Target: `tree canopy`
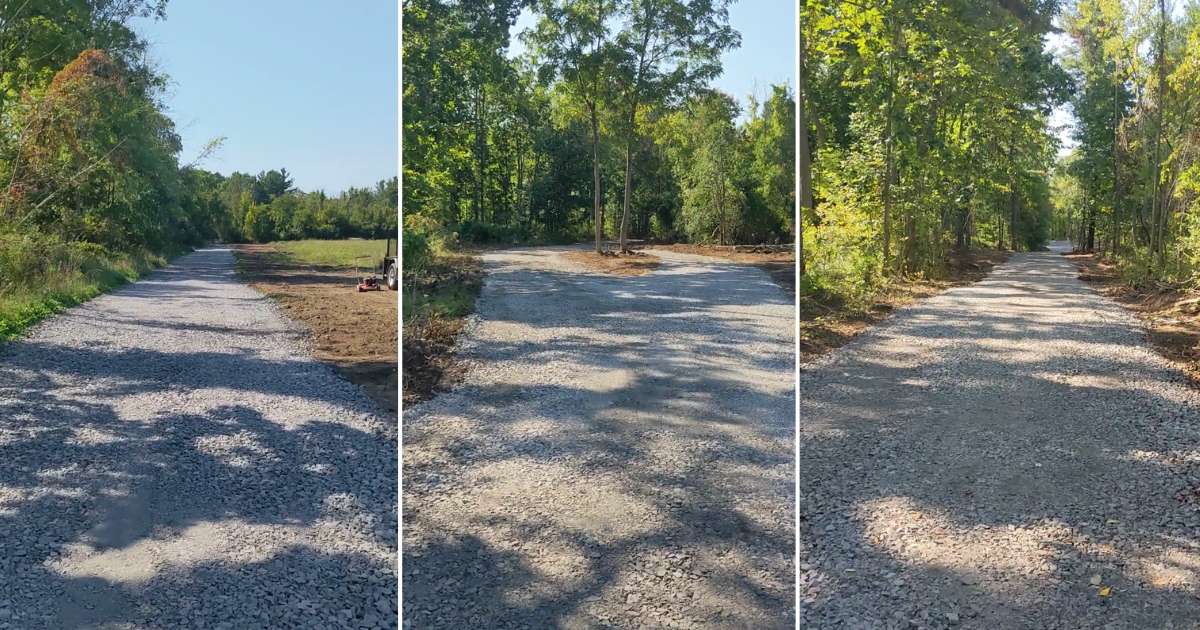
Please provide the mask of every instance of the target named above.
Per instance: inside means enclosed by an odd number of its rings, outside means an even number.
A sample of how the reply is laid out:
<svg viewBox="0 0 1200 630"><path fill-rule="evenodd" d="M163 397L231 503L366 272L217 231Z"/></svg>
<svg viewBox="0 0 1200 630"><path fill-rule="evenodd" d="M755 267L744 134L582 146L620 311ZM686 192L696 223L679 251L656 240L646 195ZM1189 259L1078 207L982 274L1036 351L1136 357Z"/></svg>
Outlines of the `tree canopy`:
<svg viewBox="0 0 1200 630"><path fill-rule="evenodd" d="M730 25L726 0L537 0L529 2L406 0L403 6L404 211L406 233L436 233L466 240L539 241L594 240L598 248L605 236L641 238L703 242L776 242L790 240L794 213L794 98L789 86L773 86L767 101L745 108L709 85L721 73L720 53L738 45L740 37ZM535 25L521 34L513 32L521 9L532 11ZM525 45L522 56L509 54L516 37Z"/></svg>

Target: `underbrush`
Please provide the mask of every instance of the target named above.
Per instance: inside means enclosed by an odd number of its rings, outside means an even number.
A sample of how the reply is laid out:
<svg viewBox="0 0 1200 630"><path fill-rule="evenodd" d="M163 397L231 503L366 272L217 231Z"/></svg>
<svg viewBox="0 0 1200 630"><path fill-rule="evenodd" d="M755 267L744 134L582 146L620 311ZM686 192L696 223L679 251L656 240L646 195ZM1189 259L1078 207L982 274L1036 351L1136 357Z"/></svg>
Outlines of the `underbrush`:
<svg viewBox="0 0 1200 630"><path fill-rule="evenodd" d="M410 404L429 398L434 392L448 384L458 373L452 355L455 341L465 322L465 318L474 311L476 298L482 285L482 269L477 258L467 254L442 251L429 253L418 269L405 268L402 286L403 400Z"/></svg>
<svg viewBox="0 0 1200 630"><path fill-rule="evenodd" d="M145 252L127 253L113 252L92 243L64 242L54 238L7 233L0 235L0 341L11 339L42 319L129 282L166 263L166 256Z"/></svg>

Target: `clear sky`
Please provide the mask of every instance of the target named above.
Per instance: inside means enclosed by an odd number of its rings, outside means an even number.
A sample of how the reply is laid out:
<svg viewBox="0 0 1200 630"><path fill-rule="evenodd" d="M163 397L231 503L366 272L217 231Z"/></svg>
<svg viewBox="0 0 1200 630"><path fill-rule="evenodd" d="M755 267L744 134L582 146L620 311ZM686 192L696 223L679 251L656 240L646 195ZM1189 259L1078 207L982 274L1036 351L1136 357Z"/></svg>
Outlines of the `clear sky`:
<svg viewBox="0 0 1200 630"><path fill-rule="evenodd" d="M744 109L748 104L748 95L755 94L762 102L769 95L771 84L785 84L795 89L795 6L790 0L736 0L730 8L730 24L741 34L742 43L740 48L727 52L723 57L723 74L714 81L714 86L737 98ZM518 38L519 32L534 25L533 14L525 10L514 28L510 55L518 55L524 49ZM743 119L747 116L743 110Z"/></svg>
<svg viewBox="0 0 1200 630"><path fill-rule="evenodd" d="M166 21L138 20L134 26L151 44L151 58L172 80L166 102L183 140L182 163L190 162L210 138L226 136L224 147L200 166L225 174L286 168L303 191L322 189L333 195L351 186L368 186L397 174L398 80L397 62L398 2L385 0L343 2L278 0L174 0L168 4Z"/></svg>

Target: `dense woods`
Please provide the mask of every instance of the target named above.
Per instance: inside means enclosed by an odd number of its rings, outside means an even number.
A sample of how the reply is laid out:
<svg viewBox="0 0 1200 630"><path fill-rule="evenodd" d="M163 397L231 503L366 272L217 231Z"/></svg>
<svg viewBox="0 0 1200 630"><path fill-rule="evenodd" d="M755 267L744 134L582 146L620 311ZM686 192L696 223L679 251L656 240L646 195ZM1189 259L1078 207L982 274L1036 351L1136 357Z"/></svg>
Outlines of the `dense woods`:
<svg viewBox="0 0 1200 630"><path fill-rule="evenodd" d="M726 0L591 0L483 1L405 0L403 7L403 165L406 248L419 249L431 240L507 241L558 241L647 238L708 243L785 242L793 237L795 99L788 86L771 86L770 95L743 111L735 99L709 86L721 71L720 54L739 45L740 36L729 24ZM536 26L519 33L513 28L523 8L534 12ZM517 37L525 47L522 55L509 55Z"/></svg>
<svg viewBox="0 0 1200 630"><path fill-rule="evenodd" d="M1053 106L1068 98L1068 76L1043 48L1042 39L1052 28L1057 5L1051 1L977 3L968 1L838 2L811 0L801 4L801 94L803 129L800 182L812 184L801 192L806 286L857 296L865 296L892 277L939 274L952 253L976 246L1026 250L1041 245L1048 233L1051 201L1046 175L1053 165L1055 144L1046 123Z"/></svg>
<svg viewBox="0 0 1200 630"><path fill-rule="evenodd" d="M802 263L808 289L863 297L895 278L937 276L955 254L981 247L1020 251L1039 248L1050 237L1070 239L1077 247L1119 262L1130 278L1194 282L1200 260L1200 221L1197 209L1200 24L1197 3L1045 0L832 2L809 0L801 8L800 185ZM1050 111L1062 105L1074 113L1073 148L1066 152L1050 123ZM1056 56L1047 44L1048 38L1066 41L1065 50Z"/></svg>
<svg viewBox="0 0 1200 630"><path fill-rule="evenodd" d="M1132 5L1115 0L1081 0L1065 13L1064 27L1072 42L1066 64L1076 86L1071 104L1078 122L1073 136L1078 145L1055 170L1052 180L1056 198L1056 233L1117 262L1130 282L1195 283L1200 277L1200 33L1200 3L1159 0Z"/></svg>
<svg viewBox="0 0 1200 630"><path fill-rule="evenodd" d="M348 190L336 197L295 191L285 170L223 176L180 161L181 140L162 103L168 79L147 63L147 43L129 26L134 18L165 18L166 0L0 0L0 338L48 312L87 297L163 261L163 257L210 240L266 240L309 237L380 236L393 233L397 222L397 179L385 180L372 188ZM219 147L220 139L212 141L199 158Z"/></svg>

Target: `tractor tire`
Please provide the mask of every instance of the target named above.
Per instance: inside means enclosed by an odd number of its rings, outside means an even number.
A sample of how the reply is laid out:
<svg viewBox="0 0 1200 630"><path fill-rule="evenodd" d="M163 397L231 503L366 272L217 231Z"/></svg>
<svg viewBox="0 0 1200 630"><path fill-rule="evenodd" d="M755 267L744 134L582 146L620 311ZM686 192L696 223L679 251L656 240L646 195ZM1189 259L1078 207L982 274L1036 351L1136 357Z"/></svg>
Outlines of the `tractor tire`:
<svg viewBox="0 0 1200 630"><path fill-rule="evenodd" d="M388 288L393 291L398 290L399 283L397 266L393 264L387 269L386 282Z"/></svg>

